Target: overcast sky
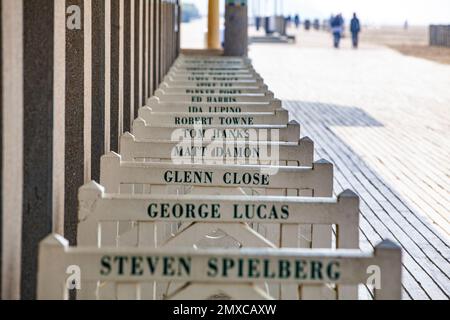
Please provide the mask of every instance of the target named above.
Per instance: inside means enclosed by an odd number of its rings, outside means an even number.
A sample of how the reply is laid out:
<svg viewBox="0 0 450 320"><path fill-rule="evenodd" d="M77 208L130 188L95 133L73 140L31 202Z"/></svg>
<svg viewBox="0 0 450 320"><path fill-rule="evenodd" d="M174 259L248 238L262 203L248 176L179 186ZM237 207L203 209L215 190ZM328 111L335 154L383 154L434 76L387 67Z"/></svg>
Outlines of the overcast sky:
<svg viewBox="0 0 450 320"><path fill-rule="evenodd" d="M412 25L426 25L432 23L437 23L450 24L450 0L277 0L249 0L249 12L251 16L254 13L273 14L275 7L275 2L278 2L279 11L282 7L285 14L293 14L298 12L303 18L323 18L327 17L332 13L342 12L348 19L354 11L357 12L362 20L367 23L380 24L403 24L406 19ZM207 13L207 4L208 0L182 0L186 2L196 3L203 14Z"/></svg>

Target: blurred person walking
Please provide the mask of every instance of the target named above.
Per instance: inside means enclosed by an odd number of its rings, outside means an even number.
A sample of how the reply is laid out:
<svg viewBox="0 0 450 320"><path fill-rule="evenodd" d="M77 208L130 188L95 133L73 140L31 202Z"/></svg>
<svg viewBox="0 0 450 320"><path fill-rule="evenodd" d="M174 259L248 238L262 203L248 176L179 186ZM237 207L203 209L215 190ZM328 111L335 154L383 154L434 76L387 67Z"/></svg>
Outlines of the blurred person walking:
<svg viewBox="0 0 450 320"><path fill-rule="evenodd" d="M333 36L334 43L334 47L338 49L340 45L340 41L344 30L344 21L342 15L343 14L338 14L330 21L331 29Z"/></svg>
<svg viewBox="0 0 450 320"><path fill-rule="evenodd" d="M356 49L358 48L359 40L359 34L361 30L360 23L360 22L356 14L357 13L354 13L350 25L350 31L352 35L352 40L353 48Z"/></svg>
<svg viewBox="0 0 450 320"><path fill-rule="evenodd" d="M296 28L298 29L300 25L300 17L297 13L294 17L294 23Z"/></svg>

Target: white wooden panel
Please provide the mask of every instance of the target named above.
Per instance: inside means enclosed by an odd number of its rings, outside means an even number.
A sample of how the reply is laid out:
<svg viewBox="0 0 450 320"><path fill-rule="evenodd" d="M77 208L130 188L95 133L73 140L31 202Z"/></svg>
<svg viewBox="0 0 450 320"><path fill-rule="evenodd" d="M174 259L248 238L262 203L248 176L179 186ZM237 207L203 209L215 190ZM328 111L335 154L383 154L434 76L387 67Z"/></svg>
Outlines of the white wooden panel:
<svg viewBox="0 0 450 320"><path fill-rule="evenodd" d="M369 266L378 265L384 277L383 284L375 295L378 299L401 299L401 249L390 241L385 241L378 245L373 254L363 253L358 250L345 249L333 250L252 249L242 250L210 249L205 250L175 249L103 248L82 247L69 248L66 240L58 236L52 235L41 241L39 254L38 299L62 299L67 298L64 281L66 268L70 265L78 265L84 272L85 281L101 280L113 283L137 283L162 280L187 281L195 283L210 283L220 286L225 283L244 283L265 281L279 284L302 283L318 284L325 283L349 284L353 285L367 282L369 276L366 272ZM123 268L109 262L120 259L127 262L138 261L154 261L154 268L143 268L138 270L129 263L125 263ZM257 273L241 273L237 267L240 263L248 270L253 270L252 264L256 264ZM291 269L300 263L304 266L304 271L300 274ZM163 262L169 260L172 266L170 276ZM260 266L267 263L271 271L267 274ZM291 270L287 276L283 276L285 270ZM320 273L314 271L320 265Z"/></svg>

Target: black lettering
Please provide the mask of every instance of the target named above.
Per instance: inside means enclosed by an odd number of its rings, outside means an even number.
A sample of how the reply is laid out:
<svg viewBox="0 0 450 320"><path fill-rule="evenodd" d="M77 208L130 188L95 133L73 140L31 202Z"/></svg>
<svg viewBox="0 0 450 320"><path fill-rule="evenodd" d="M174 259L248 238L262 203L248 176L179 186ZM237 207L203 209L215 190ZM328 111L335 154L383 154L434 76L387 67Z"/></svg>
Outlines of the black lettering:
<svg viewBox="0 0 450 320"><path fill-rule="evenodd" d="M322 262L318 261L312 261L311 264L311 279L316 279L320 280L323 279L322 270Z"/></svg>
<svg viewBox="0 0 450 320"><path fill-rule="evenodd" d="M151 203L148 209L148 214L150 218L156 218L158 213L157 210L157 204L152 203L152 205Z"/></svg>
<svg viewBox="0 0 450 320"><path fill-rule="evenodd" d="M173 268L174 257L164 257L163 260L163 275L166 276L173 276L175 275L175 271Z"/></svg>
<svg viewBox="0 0 450 320"><path fill-rule="evenodd" d="M234 267L235 263L233 259L227 258L223 258L223 265L222 276L224 277L228 277L229 268L230 269L232 269Z"/></svg>
<svg viewBox="0 0 450 320"><path fill-rule="evenodd" d="M173 172L171 171L166 171L164 175L164 181L167 183L171 183L173 180L173 174L172 176Z"/></svg>
<svg viewBox="0 0 450 320"><path fill-rule="evenodd" d="M212 258L208 260L208 271L207 273L208 277L216 277L218 273L217 258Z"/></svg>
<svg viewBox="0 0 450 320"><path fill-rule="evenodd" d="M134 276L141 276L143 275L143 271L142 266L143 258L141 257L132 257L131 264L131 274Z"/></svg>
<svg viewBox="0 0 450 320"><path fill-rule="evenodd" d="M279 278L284 279L285 279L289 278L291 274L290 269L290 262L287 260L279 260Z"/></svg>
<svg viewBox="0 0 450 320"><path fill-rule="evenodd" d="M328 266L327 268L327 272L328 278L335 281L339 279L340 278L340 274L339 269L340 265L339 262L335 261L331 261Z"/></svg>
<svg viewBox="0 0 450 320"><path fill-rule="evenodd" d="M287 205L283 205L281 208L281 219L286 220L289 218L289 206Z"/></svg>
<svg viewBox="0 0 450 320"><path fill-rule="evenodd" d="M305 261L299 260L301 261L296 261L295 268L295 278L298 279L303 280L307 278L307 274L305 271L305 265L306 265Z"/></svg>
<svg viewBox="0 0 450 320"><path fill-rule="evenodd" d="M118 271L118 275L123 275L124 273L125 262L129 261L128 260L128 257L124 256L118 256L114 258L114 262L116 263L117 262Z"/></svg>
<svg viewBox="0 0 450 320"><path fill-rule="evenodd" d="M154 274L156 270L157 264L158 266L159 258L157 257L147 257L146 260L147 260L147 264L149 269L149 273L152 274Z"/></svg>
<svg viewBox="0 0 450 320"><path fill-rule="evenodd" d="M103 256L101 259L101 267L100 274L103 276L107 276L110 274L111 270L111 257L109 256Z"/></svg>
<svg viewBox="0 0 450 320"><path fill-rule="evenodd" d="M178 275L181 276L184 274L185 275L190 275L191 273L191 259L189 258L180 258L179 261L179 268Z"/></svg>

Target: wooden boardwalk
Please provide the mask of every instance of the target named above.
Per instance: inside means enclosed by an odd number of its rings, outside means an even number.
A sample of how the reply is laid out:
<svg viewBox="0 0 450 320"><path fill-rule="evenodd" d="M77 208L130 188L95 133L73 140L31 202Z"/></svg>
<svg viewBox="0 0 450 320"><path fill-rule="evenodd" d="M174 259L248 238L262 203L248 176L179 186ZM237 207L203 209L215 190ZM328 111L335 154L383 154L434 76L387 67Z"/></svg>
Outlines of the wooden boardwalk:
<svg viewBox="0 0 450 320"><path fill-rule="evenodd" d="M364 46L358 51L351 50L347 42L339 52L330 48L328 34L312 33L308 34L302 33L300 39L300 45L269 45L259 44L251 47L251 56L257 69L291 114L302 125L302 134L311 137L316 143L316 157L330 159L336 166L335 193L347 188L355 190L361 196L361 249L370 249L383 238L390 238L403 246L404 258L403 286L405 299L449 299L450 293L450 109L450 67L419 59L406 57L385 48ZM371 298L367 291L362 293L364 297Z"/></svg>

